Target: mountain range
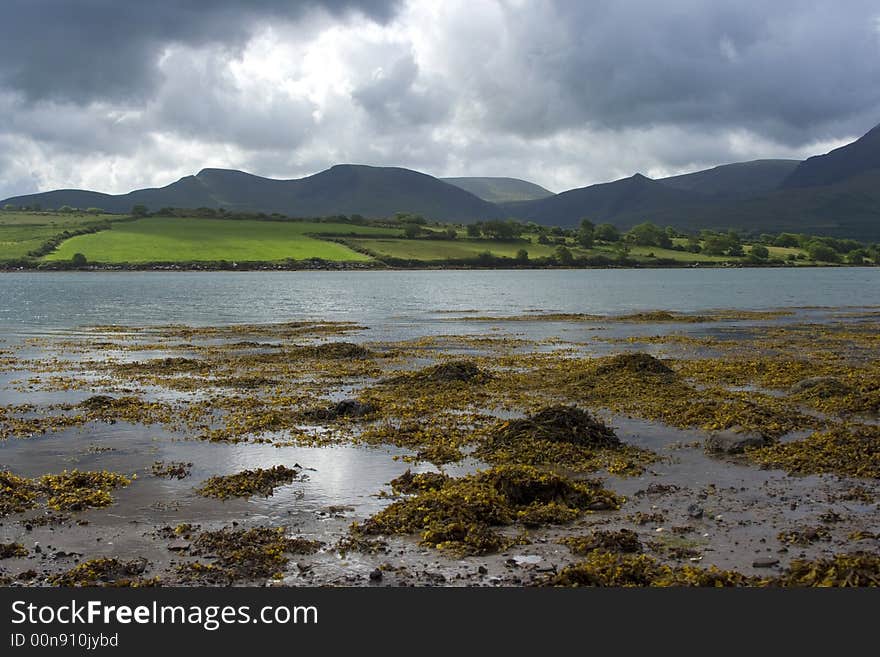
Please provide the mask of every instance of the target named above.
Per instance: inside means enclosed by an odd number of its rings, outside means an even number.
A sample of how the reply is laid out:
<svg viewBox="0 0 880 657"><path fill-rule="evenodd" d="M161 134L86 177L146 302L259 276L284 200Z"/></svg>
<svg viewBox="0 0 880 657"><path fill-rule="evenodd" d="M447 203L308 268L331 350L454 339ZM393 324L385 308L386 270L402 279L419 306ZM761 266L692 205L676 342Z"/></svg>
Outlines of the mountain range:
<svg viewBox="0 0 880 657"><path fill-rule="evenodd" d="M584 216L595 223L609 222L624 230L644 221L691 230L709 228L772 232L789 231L880 241L880 125L853 143L807 160L760 160L722 165L702 171L653 180L640 174L612 182L596 184L555 194L533 183L513 178L438 178L404 168L342 164L301 179L276 180L234 170L206 169L166 186L113 195L83 190L59 190L4 199L0 205L94 208L125 214L140 203L149 209L210 207L238 211L277 213L300 217L360 214L369 217L386 217L398 212L418 213L431 219L464 223L488 219L515 218L547 225L576 226Z"/></svg>

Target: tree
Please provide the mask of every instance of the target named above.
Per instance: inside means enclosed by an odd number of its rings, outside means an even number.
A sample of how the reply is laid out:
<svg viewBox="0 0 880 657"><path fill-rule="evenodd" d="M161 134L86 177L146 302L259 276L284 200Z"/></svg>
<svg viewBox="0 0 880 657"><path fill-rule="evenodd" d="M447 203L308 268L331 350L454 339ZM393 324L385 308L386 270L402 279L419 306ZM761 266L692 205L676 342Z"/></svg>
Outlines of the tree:
<svg viewBox="0 0 880 657"><path fill-rule="evenodd" d="M87 263L87 259L85 255L81 253L75 253L71 259L71 263L76 267L84 267Z"/></svg>
<svg viewBox="0 0 880 657"><path fill-rule="evenodd" d="M140 217L146 216L148 214L148 210L146 206L142 204L138 204L133 206L131 213L133 216Z"/></svg>
<svg viewBox="0 0 880 657"><path fill-rule="evenodd" d="M90 207L85 211L89 214L101 214L105 211L101 208L95 207Z"/></svg>
<svg viewBox="0 0 880 657"><path fill-rule="evenodd" d="M559 264L565 265L569 265L573 263L574 259L571 251L567 247L559 245L555 250L554 256L556 260Z"/></svg>
<svg viewBox="0 0 880 657"><path fill-rule="evenodd" d="M707 238L703 241L702 252L707 255L717 256L724 255L729 246L726 239L723 237L714 235Z"/></svg>
<svg viewBox="0 0 880 657"><path fill-rule="evenodd" d="M686 250L692 253L699 253L702 248L701 241L699 237L695 235L689 235L687 243Z"/></svg>
<svg viewBox="0 0 880 657"><path fill-rule="evenodd" d="M408 223L404 225L403 231L404 237L409 239L413 239L417 237L421 234L422 230L418 224L412 223Z"/></svg>
<svg viewBox="0 0 880 657"><path fill-rule="evenodd" d="M408 224L425 225L427 224L427 220L422 216L417 214L401 213L397 213L395 217L398 223Z"/></svg>
<svg viewBox="0 0 880 657"><path fill-rule="evenodd" d="M457 239L458 233L456 229L452 227L448 227L445 232L446 238L450 240L454 240Z"/></svg>
<svg viewBox="0 0 880 657"><path fill-rule="evenodd" d="M636 245L643 246L656 246L664 248L668 248L672 246L672 242L668 235L660 228L650 222L645 222L635 226L626 233L626 240Z"/></svg>
<svg viewBox="0 0 880 657"><path fill-rule="evenodd" d="M782 233L774 239L773 244L774 246L781 247L791 248L799 246L799 240L796 235L789 233Z"/></svg>
<svg viewBox="0 0 880 657"><path fill-rule="evenodd" d="M529 255L527 249L519 249L516 254L515 259L518 263L526 263L529 259Z"/></svg>
<svg viewBox="0 0 880 657"><path fill-rule="evenodd" d="M498 220L490 220L482 224L481 231L484 236L490 239L497 240L509 240L517 238L521 235L525 227L518 222L511 220L506 221Z"/></svg>
<svg viewBox="0 0 880 657"><path fill-rule="evenodd" d="M594 233L595 227L593 223L587 219L582 219L577 233L575 239L580 246L584 248L589 248L593 246L594 240Z"/></svg>
<svg viewBox="0 0 880 657"><path fill-rule="evenodd" d="M613 225L609 223L603 223L595 227L593 234L595 240L607 242L616 242L620 240L620 234L617 228Z"/></svg>
<svg viewBox="0 0 880 657"><path fill-rule="evenodd" d="M841 259L839 254L832 248L818 241L811 241L806 246L806 250L810 259L816 261L821 262L838 263Z"/></svg>
<svg viewBox="0 0 880 657"><path fill-rule="evenodd" d="M769 251L766 246L756 244L751 247L750 254L756 258L765 259L769 257Z"/></svg>
<svg viewBox="0 0 880 657"><path fill-rule="evenodd" d="M744 255L744 250L741 244L739 242L729 245L727 251L727 255L734 257L740 257Z"/></svg>
<svg viewBox="0 0 880 657"><path fill-rule="evenodd" d="M866 249L856 249L849 252L847 256L847 260L850 264L859 265L867 264L866 263L870 256Z"/></svg>
<svg viewBox="0 0 880 657"><path fill-rule="evenodd" d="M466 229L468 237L480 237L481 233L481 225L478 221L477 223L468 224Z"/></svg>
<svg viewBox="0 0 880 657"><path fill-rule="evenodd" d="M64 205L59 208L58 209L59 212L66 213L71 213L75 211L75 210L76 209L71 206L67 205Z"/></svg>
<svg viewBox="0 0 880 657"><path fill-rule="evenodd" d="M14 205L10 204L6 204L3 209L6 211L13 211L17 208Z"/></svg>

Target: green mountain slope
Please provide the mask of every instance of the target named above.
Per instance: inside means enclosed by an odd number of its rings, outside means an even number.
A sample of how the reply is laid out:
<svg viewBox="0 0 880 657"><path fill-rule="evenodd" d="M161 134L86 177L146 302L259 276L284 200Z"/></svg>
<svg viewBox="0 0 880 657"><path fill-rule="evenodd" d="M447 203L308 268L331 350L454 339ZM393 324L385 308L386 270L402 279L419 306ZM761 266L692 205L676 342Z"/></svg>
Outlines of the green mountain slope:
<svg viewBox="0 0 880 657"><path fill-rule="evenodd" d="M880 124L856 141L825 154L809 158L799 165L783 183L781 187L796 188L829 185L866 172L880 169Z"/></svg>
<svg viewBox="0 0 880 657"><path fill-rule="evenodd" d="M80 190L61 190L11 198L1 202L21 206L31 206L36 203L45 208L55 208L65 205L76 207L99 207L110 212L129 212L134 205L142 204L153 210L168 207L190 208L207 207L269 213L276 212L299 217L326 216L355 213L370 217L386 217L398 212L419 213L429 218L465 222L500 217L500 210L495 206L458 187L448 184L428 175L402 168L338 165L312 176L291 180L278 180L265 178L235 170L205 169L195 176L187 176L163 188L138 190L124 195L110 195Z"/></svg>
<svg viewBox="0 0 880 657"><path fill-rule="evenodd" d="M554 195L550 191L536 184L521 179L502 177L453 177L439 179L467 191L484 200L494 203L525 201L545 198Z"/></svg>
<svg viewBox="0 0 880 657"><path fill-rule="evenodd" d="M501 204L510 216L543 224L569 227L577 225L583 217L595 222L613 222L620 215L638 213L649 215L657 209L691 203L696 198L693 193L673 188L652 180L639 173L629 178L567 191L548 198L534 201Z"/></svg>
<svg viewBox="0 0 880 657"><path fill-rule="evenodd" d="M797 160L757 160L753 161L721 165L713 168L692 173L657 179L658 182L677 189L696 192L710 198L727 199L743 199L769 192L779 187L783 180L793 172L801 162Z"/></svg>

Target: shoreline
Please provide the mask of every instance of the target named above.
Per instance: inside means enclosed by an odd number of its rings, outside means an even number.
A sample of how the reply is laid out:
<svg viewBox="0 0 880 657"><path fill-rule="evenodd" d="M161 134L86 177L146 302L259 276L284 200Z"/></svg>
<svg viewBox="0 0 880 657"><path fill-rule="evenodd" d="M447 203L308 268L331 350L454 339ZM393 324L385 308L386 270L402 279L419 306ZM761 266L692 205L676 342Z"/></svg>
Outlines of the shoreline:
<svg viewBox="0 0 880 657"><path fill-rule="evenodd" d="M33 587L106 584L135 585L507 586L570 585L603 574L608 559L636 583L760 586L807 586L809 569L862 568L875 573L877 557L860 554L874 546L880 496L875 457L850 449L876 435L875 313L851 313L836 305L817 314L759 310L688 314L643 314L591 320L604 328L589 339L555 330L550 352L543 331L526 332L514 317L494 320L506 328L498 333L371 335L369 323L311 322L234 325L97 326L77 336L48 334L34 341L8 343L0 461L12 464L6 480L20 493L7 507L0 535L10 554L0 566L0 585ZM705 329L705 322L735 323L735 339ZM548 484L562 492L551 499L527 497ZM436 517L430 522L411 512L428 502ZM461 516L472 524L465 533L453 522ZM255 541L245 561L232 556ZM771 350L752 365L758 347ZM472 495L489 506L468 506ZM521 489L524 499L501 495Z"/></svg>
<svg viewBox="0 0 880 657"><path fill-rule="evenodd" d="M37 266L29 266L0 264L0 273L45 272L190 272L280 271L481 271L574 270L692 269L809 269L876 268L880 265L866 264L801 264L795 265L775 264L735 263L674 263L650 264L633 262L616 265L584 265L566 266L558 265L510 266L434 265L425 263L411 266L394 266L383 263L343 262L322 262L293 265L278 263L230 263L223 265L212 263L156 263L134 264L98 264L75 267L62 262L55 266L46 266L44 262Z"/></svg>

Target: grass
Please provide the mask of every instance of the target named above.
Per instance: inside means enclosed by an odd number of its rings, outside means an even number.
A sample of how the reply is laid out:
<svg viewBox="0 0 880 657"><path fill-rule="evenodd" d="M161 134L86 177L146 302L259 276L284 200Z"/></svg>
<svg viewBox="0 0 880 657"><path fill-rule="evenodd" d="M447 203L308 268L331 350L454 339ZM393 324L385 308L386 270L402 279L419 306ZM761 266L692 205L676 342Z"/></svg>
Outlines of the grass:
<svg viewBox="0 0 880 657"><path fill-rule="evenodd" d="M14 212L2 211L0 215L0 261L26 258L29 252L38 248L45 242L54 236L66 230L72 231L107 220L111 215L101 215L40 212Z"/></svg>
<svg viewBox="0 0 880 657"><path fill-rule="evenodd" d="M57 228L53 228L41 226L34 226L0 225L0 260L13 260L27 257L28 252L36 249L47 240L60 232Z"/></svg>
<svg viewBox="0 0 880 657"><path fill-rule="evenodd" d="M715 256L702 253L694 253L663 248L652 246L630 246L629 256L634 259L642 261L649 261L653 259L672 259L682 262L726 262L742 260L744 258L737 258L729 256ZM653 254L653 258L647 254Z"/></svg>
<svg viewBox="0 0 880 657"><path fill-rule="evenodd" d="M93 233L69 237L41 260L55 262L70 261L74 254L82 252L90 263L121 264L208 262L277 262L315 258L338 262L366 262L374 259L395 259L427 263L451 260L471 260L486 251L497 257L514 258L519 250L526 249L530 259L551 258L557 249L557 244L538 244L536 234L525 234L521 240L501 241L467 237L466 231L457 228L457 239L403 239L401 229L310 221L269 221L188 217L154 217L135 220L117 215L74 213L1 211L0 216L0 262L23 259L53 238L58 242L64 231L75 232L99 223L113 222L112 228ZM747 257L716 256L650 246L629 246L628 259L648 265L665 259L685 264L700 262L715 264L745 262ZM576 258L601 256L615 261L619 256L619 246L599 242L588 250L580 247L569 237L564 244ZM816 264L806 259L788 260L790 256L803 256L803 249L770 246L769 257L799 265ZM425 227L426 231L445 232L448 227ZM679 247L688 240L676 238L672 241ZM746 243L744 251L748 253L752 247Z"/></svg>
<svg viewBox="0 0 880 657"><path fill-rule="evenodd" d="M390 257L402 259L430 261L437 260L473 258L479 254L488 251L497 256L514 258L520 249L525 249L531 258L553 255L556 246L542 245L531 242L516 241L502 242L480 239L427 240L388 239L350 239L346 241L356 247L375 253L380 257ZM577 255L581 250L572 250Z"/></svg>
<svg viewBox="0 0 880 657"><path fill-rule="evenodd" d="M6 227L17 226L21 227L28 226L53 227L58 232L65 230L71 230L105 220L119 219L121 215L76 213L44 212L0 211L0 227Z"/></svg>
<svg viewBox="0 0 880 657"><path fill-rule="evenodd" d="M375 234L380 235L397 234L396 230L328 223L233 220L168 217L154 217L115 225L111 230L89 235L76 236L66 241L45 260L70 260L75 253L83 253L89 262L122 263L209 261L281 261L289 258L297 260L316 258L335 261L369 261L369 257L340 244L312 237L316 232L325 235Z"/></svg>

